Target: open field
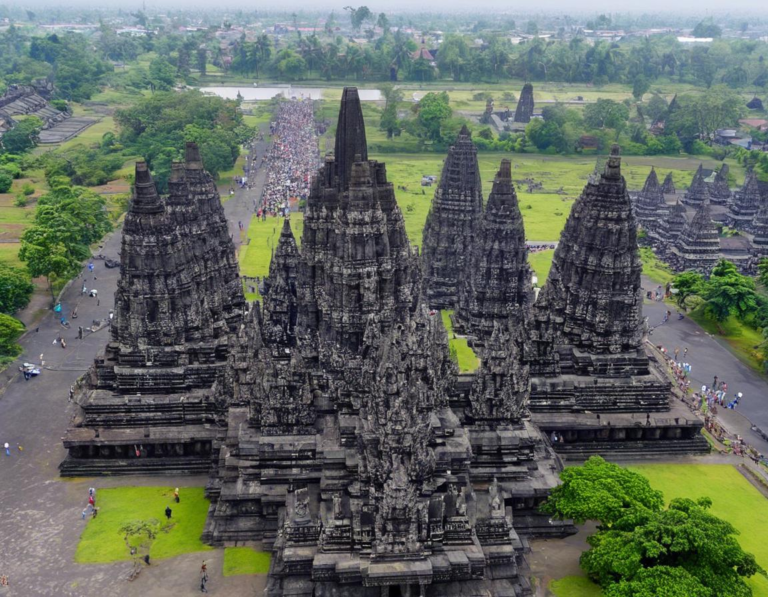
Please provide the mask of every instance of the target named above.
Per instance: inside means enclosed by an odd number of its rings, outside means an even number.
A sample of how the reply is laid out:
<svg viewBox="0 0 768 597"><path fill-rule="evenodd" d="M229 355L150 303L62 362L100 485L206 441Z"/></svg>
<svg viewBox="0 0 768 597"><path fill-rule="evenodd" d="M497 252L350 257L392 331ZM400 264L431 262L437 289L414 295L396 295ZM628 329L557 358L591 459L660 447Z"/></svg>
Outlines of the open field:
<svg viewBox="0 0 768 597"><path fill-rule="evenodd" d="M254 215L248 229L248 244L241 247L239 256L240 274L251 277L264 277L268 275L272 253L278 241L283 224L283 218L269 217L264 221L257 219ZM292 230L297 242L300 247L301 237L303 230L303 213L293 213L290 218Z"/></svg>
<svg viewBox="0 0 768 597"><path fill-rule="evenodd" d="M84 528L75 556L76 563L104 563L130 559L129 550L120 529L128 523L155 520L165 522L165 506L170 506L173 513L169 530L159 532L150 550L150 555L153 559L170 558L186 553L205 551L212 549L200 541L209 504L204 495L204 487L180 487L180 503L174 503L172 487L118 487L98 490L95 503L99 510L98 517L83 522Z"/></svg>
<svg viewBox="0 0 768 597"><path fill-rule="evenodd" d="M466 338L457 336L454 334L451 320L452 310L441 310L441 316L442 320L448 334L450 351L455 354L456 359L460 372L471 372L476 370L479 366L480 362L474 352L469 346Z"/></svg>

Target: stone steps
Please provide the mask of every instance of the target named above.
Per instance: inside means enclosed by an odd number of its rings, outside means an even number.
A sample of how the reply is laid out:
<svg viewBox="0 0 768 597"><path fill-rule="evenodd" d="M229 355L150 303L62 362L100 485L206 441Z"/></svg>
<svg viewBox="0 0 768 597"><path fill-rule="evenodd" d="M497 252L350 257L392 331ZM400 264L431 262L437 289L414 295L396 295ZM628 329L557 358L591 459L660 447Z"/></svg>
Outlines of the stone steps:
<svg viewBox="0 0 768 597"><path fill-rule="evenodd" d="M576 443L572 444L557 444L555 448L557 454L566 460L585 460L594 455L625 459L643 459L666 458L672 455L701 455L709 452L709 444L703 436L700 435L692 439L677 440L637 441Z"/></svg>
<svg viewBox="0 0 768 597"><path fill-rule="evenodd" d="M59 465L61 477L86 477L124 475L188 475L207 474L211 467L211 457L167 458L106 459L75 459L69 456Z"/></svg>

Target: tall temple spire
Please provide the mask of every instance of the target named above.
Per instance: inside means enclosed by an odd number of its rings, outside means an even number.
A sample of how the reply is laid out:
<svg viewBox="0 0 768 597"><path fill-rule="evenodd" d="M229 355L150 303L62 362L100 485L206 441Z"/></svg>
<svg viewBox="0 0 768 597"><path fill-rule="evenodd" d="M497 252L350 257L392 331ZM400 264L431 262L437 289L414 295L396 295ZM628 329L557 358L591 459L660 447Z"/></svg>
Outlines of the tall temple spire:
<svg viewBox="0 0 768 597"><path fill-rule="evenodd" d="M554 256L549 278L536 303L538 321L541 308L549 311L545 318L554 324L555 344L568 344L580 350L594 354L610 354L637 351L642 343L642 316L641 279L642 265L637 244L637 227L622 173L618 146L614 145L600 180L589 182L573 206Z"/></svg>
<svg viewBox="0 0 768 597"><path fill-rule="evenodd" d="M705 181L703 170L703 166L700 164L692 180L691 184L683 198L683 203L696 207L700 205L710 198L709 187Z"/></svg>
<svg viewBox="0 0 768 597"><path fill-rule="evenodd" d="M453 309L456 302L460 283L470 251L478 221L482 213L482 186L477 158L477 150L465 125L460 132L455 143L449 150L424 228L422 245L423 283L424 296L429 306L438 309Z"/></svg>
<svg viewBox="0 0 768 597"><path fill-rule="evenodd" d="M694 269L708 274L720 258L720 249L719 236L716 224L712 219L710 204L708 197L698 208L693 217L683 230L671 251L669 260L675 262L680 270Z"/></svg>
<svg viewBox="0 0 768 597"><path fill-rule="evenodd" d="M342 95L335 140L335 159L339 184L342 190L348 188L353 163L357 161L367 161L368 157L365 127L358 91L356 87L345 87Z"/></svg>
<svg viewBox="0 0 768 597"><path fill-rule="evenodd" d="M291 227L289 218L285 218L277 246L271 261L268 276L264 281L264 339L269 344L280 346L293 346L295 342L295 327L297 319L297 280L299 265L299 251Z"/></svg>
<svg viewBox="0 0 768 597"><path fill-rule="evenodd" d="M728 223L739 230L748 230L752 227L752 222L760 207L761 199L761 195L756 174L753 169L747 172L744 184L734 195L733 202L729 205L728 214Z"/></svg>
<svg viewBox="0 0 768 597"><path fill-rule="evenodd" d="M505 327L510 317L517 326L527 324L533 299L532 295L531 272L528 262L523 221L511 175L511 165L509 160L502 161L483 215L474 235L466 266L463 272L455 317L457 328L466 328L466 332L482 342L490 338L497 322Z"/></svg>
<svg viewBox="0 0 768 597"><path fill-rule="evenodd" d="M672 172L669 172L665 178L662 186L662 190L664 194L675 194L676 190L673 177Z"/></svg>
<svg viewBox="0 0 768 597"><path fill-rule="evenodd" d="M760 207L754 218L752 225L752 229L754 233L753 244L756 250L761 257L768 257L768 189L761 194Z"/></svg>
<svg viewBox="0 0 768 597"><path fill-rule="evenodd" d="M730 190L728 181L729 173L729 165L724 163L717 172L714 180L709 186L710 197L713 203L717 203L724 204L730 201L732 194Z"/></svg>

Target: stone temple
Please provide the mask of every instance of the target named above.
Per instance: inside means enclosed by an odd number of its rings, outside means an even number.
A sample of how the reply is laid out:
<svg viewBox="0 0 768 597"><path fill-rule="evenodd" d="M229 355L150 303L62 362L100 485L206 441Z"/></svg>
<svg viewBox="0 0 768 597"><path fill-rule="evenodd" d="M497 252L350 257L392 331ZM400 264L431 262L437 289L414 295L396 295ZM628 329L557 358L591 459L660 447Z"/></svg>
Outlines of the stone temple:
<svg viewBox="0 0 768 597"><path fill-rule="evenodd" d="M240 324L245 303L234 250L215 182L203 168L197 146L190 143L186 149L186 162L173 165L167 198L158 195L145 162L136 163L135 191L123 228L120 280L118 284L109 343L79 384L75 399L81 410L63 440L69 454L61 466L62 475L74 476L109 473L176 473L204 472L209 469L213 445L221 432L218 422L226 418L222 405L214 400L211 389L227 362L230 335Z"/></svg>
<svg viewBox="0 0 768 597"><path fill-rule="evenodd" d="M124 227L121 270L110 341L75 393L80 412L64 441L69 452L62 475L210 472L207 494L212 502L202 539L214 545L257 540L273 552L266 594L270 597L420 596L513 597L532 595L526 564L529 537L568 535L573 526L538 514L538 508L558 481L561 461L547 435L562 454L578 456L615 450L638 455L702 450L699 421L690 421L670 402L671 386L644 340L637 230L616 149L601 175L590 182L574 206L555 255L550 277L535 303L525 251L524 231L508 160L501 163L484 210L474 155L465 147L456 172L449 157L437 202L456 197L447 203L475 227L454 295L455 321L470 335L482 364L474 373L459 373L440 314L431 307L422 288L422 265L417 250L410 245L385 164L368 159L364 124L357 89L344 88L333 151L312 181L300 249L286 220L264 286L264 302L246 309L232 244L218 195L194 144L188 144L185 163L174 164L168 197L158 196L145 163L137 163L135 192ZM436 231L453 225L435 209ZM454 194L451 183L470 191Z"/></svg>
<svg viewBox="0 0 768 597"><path fill-rule="evenodd" d="M534 112L534 104L533 87L531 83L526 83L522 89L513 119L517 123L529 123Z"/></svg>
<svg viewBox="0 0 768 597"><path fill-rule="evenodd" d="M436 309L450 309L456 303L461 279L464 275L475 233L483 208L482 188L477 157L477 150L471 139L471 135L465 125L460 132L455 145L450 148L426 221L423 233L423 292L427 304Z"/></svg>
<svg viewBox="0 0 768 597"><path fill-rule="evenodd" d="M315 177L307 204L301 250L297 252L287 223L276 250L283 264L270 270L264 312L255 307L243 322L230 351L230 366L215 389L218 400L229 403L227 431L208 488L212 503L204 539L214 544L243 540L260 540L274 552L267 595L330 595L527 595L531 589L523 573L528 534L566 534L571 528L536 514L536 508L555 484L559 464L550 447L530 421L528 410L528 369L515 348L507 348L513 332L497 324L476 383L460 384L440 316L421 302L419 257L407 240L403 219L383 164L368 159L358 91L348 87L343 94L336 134L336 150ZM276 282L296 270L297 322L281 315L285 333L267 338L268 303L291 304L291 284Z"/></svg>

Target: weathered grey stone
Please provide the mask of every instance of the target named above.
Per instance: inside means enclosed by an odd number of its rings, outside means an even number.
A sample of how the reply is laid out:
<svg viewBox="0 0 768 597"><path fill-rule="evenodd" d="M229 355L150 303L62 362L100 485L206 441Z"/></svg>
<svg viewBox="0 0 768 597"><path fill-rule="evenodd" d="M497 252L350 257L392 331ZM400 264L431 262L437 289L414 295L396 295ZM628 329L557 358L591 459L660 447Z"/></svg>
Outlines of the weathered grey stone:
<svg viewBox="0 0 768 597"><path fill-rule="evenodd" d="M714 181L709 186L709 192L712 203L722 204L726 204L730 202L732 195L728 184L729 168L728 164L723 164L716 173Z"/></svg>
<svg viewBox="0 0 768 597"><path fill-rule="evenodd" d="M676 190L673 177L672 172L669 172L666 177L662 185L662 190L664 194L675 194Z"/></svg>
<svg viewBox="0 0 768 597"><path fill-rule="evenodd" d="M464 270L459 276L462 281L455 318L456 330L465 330L478 341L482 342L490 338L497 322L505 324L511 316L515 325L526 325L529 319L533 296L531 281L532 273L527 261L527 252L523 223L511 174L510 160L503 160L493 183L493 188L479 224L473 232L467 260L463 262Z"/></svg>
<svg viewBox="0 0 768 597"><path fill-rule="evenodd" d="M761 195L756 174L752 169L747 174L743 185L740 190L735 193L732 203L729 205L728 216L728 221L729 225L740 230L746 231L751 229L753 219L757 215L761 201Z"/></svg>
<svg viewBox="0 0 768 597"><path fill-rule="evenodd" d="M696 270L708 274L721 257L720 250L719 234L715 223L712 219L710 204L707 199L696 211L693 217L683 230L669 254L668 259L675 268L681 271L688 270Z"/></svg>
<svg viewBox="0 0 768 597"><path fill-rule="evenodd" d="M698 207L706 201L710 199L709 188L705 180L703 170L703 166L700 164L693 178L690 186L683 198L683 203L694 207Z"/></svg>
<svg viewBox="0 0 768 597"><path fill-rule="evenodd" d="M463 127L454 145L449 150L424 228L422 248L423 293L428 306L437 309L453 309L456 305L461 280L467 270L467 265L475 233L483 208L482 189L477 158L477 150L471 139L469 129Z"/></svg>

